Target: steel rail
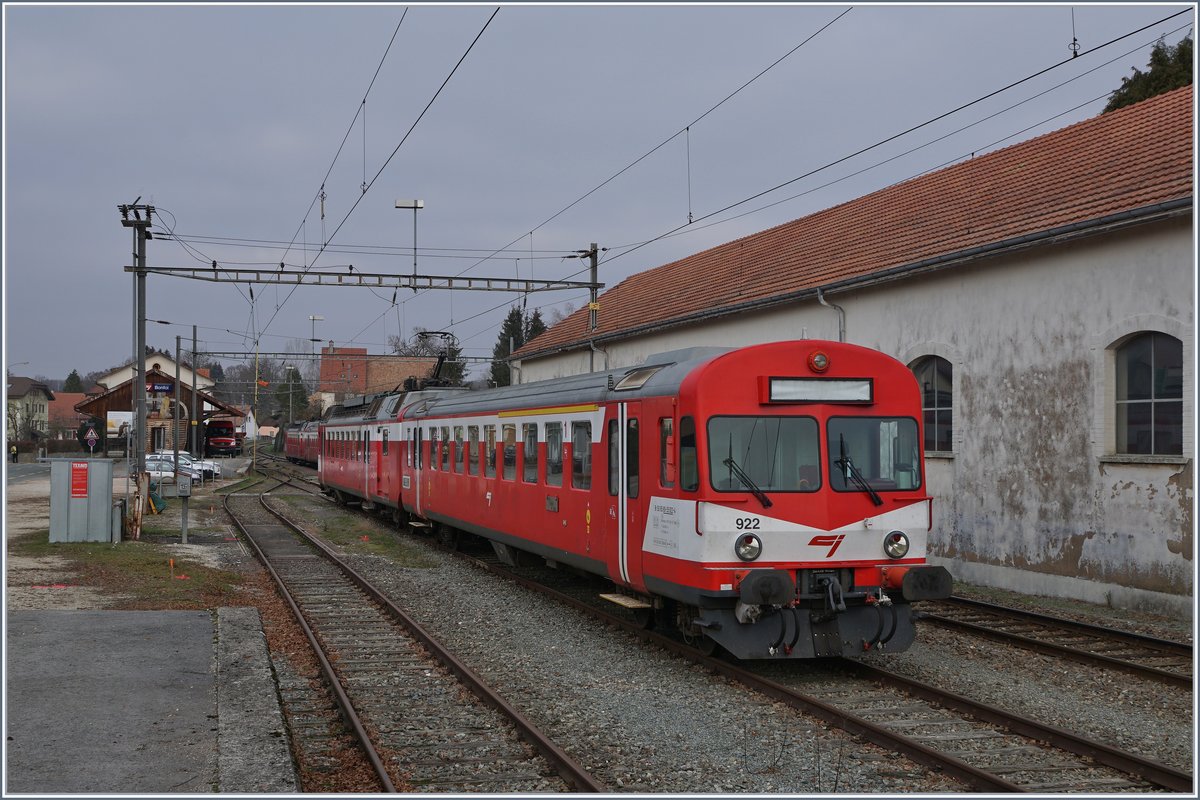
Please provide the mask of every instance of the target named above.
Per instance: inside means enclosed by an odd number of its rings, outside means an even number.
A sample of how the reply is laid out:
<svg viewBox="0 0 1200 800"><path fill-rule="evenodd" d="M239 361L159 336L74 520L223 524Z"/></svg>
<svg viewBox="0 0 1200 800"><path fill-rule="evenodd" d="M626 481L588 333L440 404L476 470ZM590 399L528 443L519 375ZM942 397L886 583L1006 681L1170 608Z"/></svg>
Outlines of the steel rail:
<svg viewBox="0 0 1200 800"><path fill-rule="evenodd" d="M748 685L766 695L859 735L880 746L904 754L923 765L938 769L981 790L1009 792L1026 792L1022 787L855 715L717 658L705 655L678 640L641 628L638 624L612 614L490 562L464 555L473 564L558 600L676 654L692 660L718 673ZM841 659L840 663L876 680L886 680L926 700L1029 738L1050 743L1061 750L1092 759L1098 763L1175 792L1192 792L1193 782L1191 775L1162 764L999 709L850 659Z"/></svg>
<svg viewBox="0 0 1200 800"><path fill-rule="evenodd" d="M344 719L353 731L385 791L389 793L398 793L363 723L307 621L284 581L271 564L266 555L229 507L230 494L226 496L222 504L231 519L254 549L258 557L275 581L282 596L289 606L308 640L319 662L322 671L334 694ZM260 493L259 500L266 508L265 498Z"/></svg>
<svg viewBox="0 0 1200 800"><path fill-rule="evenodd" d="M1173 672L1159 668L1051 642L1042 641L1025 635L994 629L978 624L926 612L921 619L944 627L961 631L984 638L1048 655L1059 657L1080 663L1100 665L1187 689L1193 688L1193 675Z"/></svg>
<svg viewBox="0 0 1200 800"><path fill-rule="evenodd" d="M1077 735L1063 729L1041 723L883 669L848 659L841 659L842 664L857 674L898 687L919 697L966 714L976 719L1003 727L1014 733L1049 743L1055 747L1148 781L1173 792L1193 792L1193 776L1163 764Z"/></svg>
<svg viewBox="0 0 1200 800"><path fill-rule="evenodd" d="M937 769L980 790L1006 792L1026 792L1022 787L848 712L717 658L706 655L676 639L642 628L639 624L608 612L489 561L461 553L454 553L474 565L553 598L677 655L693 660L718 673L747 685L768 696L862 737L887 749L904 754L920 764ZM1026 737L1048 742L1059 748L1175 792L1192 792L1193 781L1191 775L1162 764L999 709L856 661L841 659L845 665L877 680L888 680L925 699Z"/></svg>
<svg viewBox="0 0 1200 800"><path fill-rule="evenodd" d="M1195 651L1191 644L1107 627L1100 625L1051 616L1043 613L985 602L956 595L938 602L967 608L971 608L1016 619L1026 620L1107 638L1173 655L1192 657Z"/></svg>
<svg viewBox="0 0 1200 800"><path fill-rule="evenodd" d="M584 612L608 624L624 630L672 653L700 664L712 671L739 682L765 695L863 738L888 750L900 753L925 766L937 769L979 790L1003 792L1023 792L1018 785L974 767L959 759L939 752L910 738L898 734L858 716L715 657L708 656L676 639L645 629L641 626L499 566L468 555L458 554L470 563Z"/></svg>
<svg viewBox="0 0 1200 800"><path fill-rule="evenodd" d="M531 720L497 693L470 667L458 658L416 621L343 560L327 545L300 528L263 501L264 507L320 551L353 582L400 623L481 700L511 720L523 739L533 746L555 769L560 776L578 792L607 793L609 789L593 777L582 766L544 734Z"/></svg>

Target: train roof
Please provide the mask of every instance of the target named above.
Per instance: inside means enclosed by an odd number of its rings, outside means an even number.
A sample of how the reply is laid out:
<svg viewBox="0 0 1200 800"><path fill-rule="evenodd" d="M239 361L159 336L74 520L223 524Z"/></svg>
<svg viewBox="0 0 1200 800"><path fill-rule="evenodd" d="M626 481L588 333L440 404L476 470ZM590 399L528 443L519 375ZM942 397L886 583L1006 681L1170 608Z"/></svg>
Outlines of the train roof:
<svg viewBox="0 0 1200 800"><path fill-rule="evenodd" d="M402 413L407 418L422 418L430 416L480 414L502 409L542 408L600 402L618 399L634 399L667 395L677 392L683 380L700 365L735 348L711 347L694 347L652 355L639 365L503 387L463 392L443 389L433 389L409 393L402 405Z"/></svg>

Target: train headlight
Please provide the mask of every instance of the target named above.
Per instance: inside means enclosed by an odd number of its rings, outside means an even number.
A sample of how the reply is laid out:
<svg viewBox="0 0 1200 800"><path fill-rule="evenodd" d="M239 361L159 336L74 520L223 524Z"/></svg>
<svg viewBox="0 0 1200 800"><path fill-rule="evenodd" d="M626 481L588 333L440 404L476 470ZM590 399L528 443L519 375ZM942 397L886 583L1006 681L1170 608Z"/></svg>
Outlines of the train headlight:
<svg viewBox="0 0 1200 800"><path fill-rule="evenodd" d="M734 549L737 556L740 560L747 561L752 561L756 559L761 555L762 549L762 542L756 534L744 533L739 535L736 541Z"/></svg>
<svg viewBox="0 0 1200 800"><path fill-rule="evenodd" d="M829 366L829 359L826 353L819 351L815 351L808 356L808 366L814 371L820 373L825 371Z"/></svg>
<svg viewBox="0 0 1200 800"><path fill-rule="evenodd" d="M910 545L908 538L905 533L897 530L893 530L886 535L884 540L883 547L884 551L888 557L895 559L903 558L908 553Z"/></svg>

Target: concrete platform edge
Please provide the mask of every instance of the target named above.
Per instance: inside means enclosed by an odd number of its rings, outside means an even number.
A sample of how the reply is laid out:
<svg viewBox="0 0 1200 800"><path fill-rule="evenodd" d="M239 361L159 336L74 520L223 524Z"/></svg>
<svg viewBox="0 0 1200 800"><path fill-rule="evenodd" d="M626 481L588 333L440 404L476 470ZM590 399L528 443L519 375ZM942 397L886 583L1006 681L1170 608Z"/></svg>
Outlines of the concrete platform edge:
<svg viewBox="0 0 1200 800"><path fill-rule="evenodd" d="M279 697L258 609L250 607L222 607L217 610L217 698L219 726L218 733L218 791L222 793L298 793L299 786Z"/></svg>

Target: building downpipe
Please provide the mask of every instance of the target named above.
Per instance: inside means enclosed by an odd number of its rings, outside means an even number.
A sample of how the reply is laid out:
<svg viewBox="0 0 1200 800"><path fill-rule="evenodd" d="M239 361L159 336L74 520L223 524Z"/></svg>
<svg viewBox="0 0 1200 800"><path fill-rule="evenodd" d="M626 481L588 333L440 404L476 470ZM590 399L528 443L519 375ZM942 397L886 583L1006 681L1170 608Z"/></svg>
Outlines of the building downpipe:
<svg viewBox="0 0 1200 800"><path fill-rule="evenodd" d="M817 297L820 304L837 311L839 317L838 332L838 342L845 342L846 327L845 324L845 314L844 309L840 306L827 302L824 296L822 288L818 287L817 292Z"/></svg>

